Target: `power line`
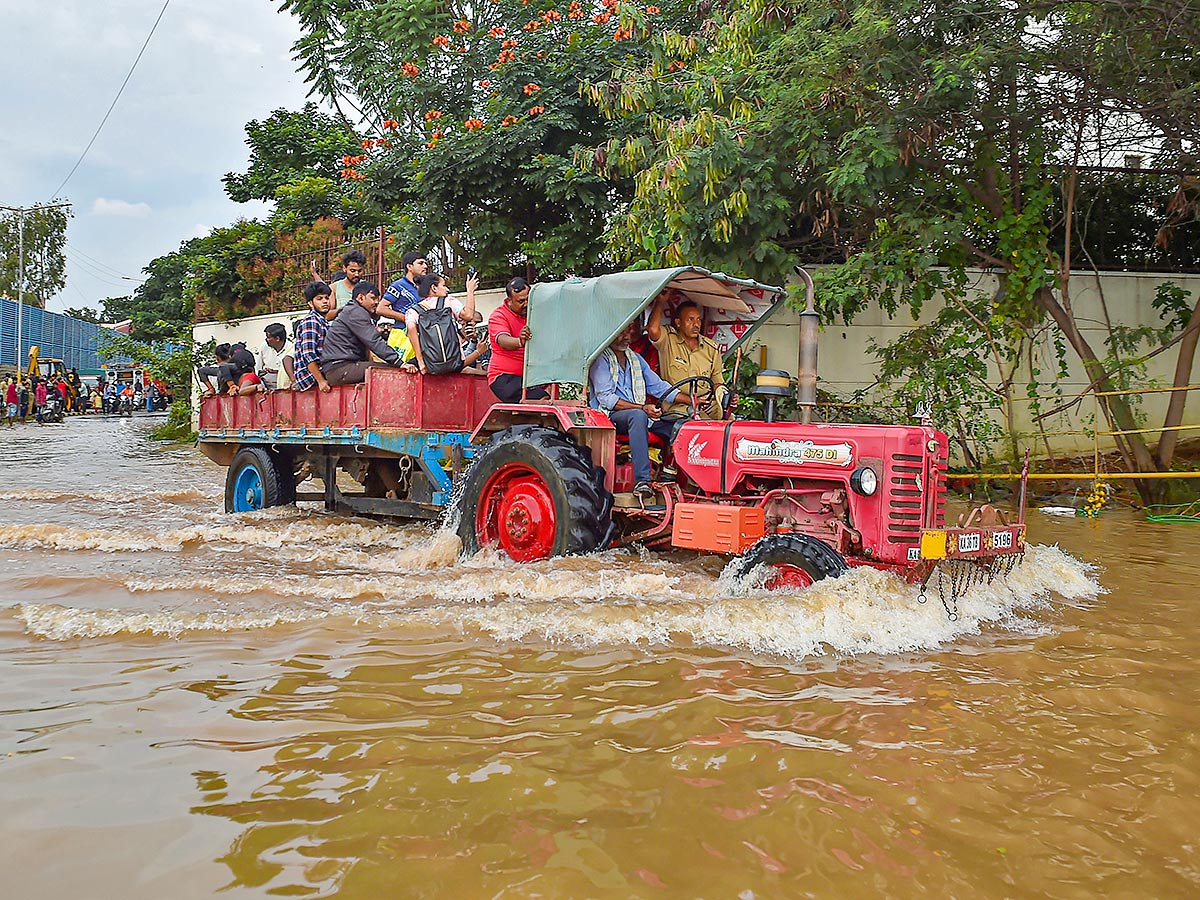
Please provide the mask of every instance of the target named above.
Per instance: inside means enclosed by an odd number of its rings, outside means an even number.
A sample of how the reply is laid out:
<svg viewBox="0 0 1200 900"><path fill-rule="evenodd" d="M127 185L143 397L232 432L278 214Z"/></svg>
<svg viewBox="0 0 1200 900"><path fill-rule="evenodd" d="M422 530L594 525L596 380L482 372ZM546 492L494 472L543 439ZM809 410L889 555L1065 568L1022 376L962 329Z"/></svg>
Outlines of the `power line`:
<svg viewBox="0 0 1200 900"><path fill-rule="evenodd" d="M67 239L65 245L71 253L78 257L82 257L92 263L101 270L105 270L115 276L123 279L127 277L122 271L116 269L111 266L79 249L77 245Z"/></svg>
<svg viewBox="0 0 1200 900"><path fill-rule="evenodd" d="M105 115L78 159L61 184L57 187L50 197L57 197L74 174L94 143L115 107L155 32L171 0L165 0L164 4L149 33Z"/></svg>

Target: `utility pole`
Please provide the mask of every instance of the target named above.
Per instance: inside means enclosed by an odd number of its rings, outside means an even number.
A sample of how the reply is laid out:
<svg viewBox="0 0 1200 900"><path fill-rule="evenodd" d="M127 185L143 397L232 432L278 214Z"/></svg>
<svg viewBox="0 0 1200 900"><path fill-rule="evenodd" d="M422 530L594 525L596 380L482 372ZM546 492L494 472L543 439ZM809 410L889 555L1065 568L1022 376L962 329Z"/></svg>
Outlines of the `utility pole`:
<svg viewBox="0 0 1200 900"><path fill-rule="evenodd" d="M22 363L21 349L23 318L23 294L25 278L24 243L24 222L26 213L49 209L66 208L71 207L70 201L61 203L27 207L16 207L0 205L0 209L18 213L19 259L19 272L17 310L17 328L15 352L17 367L17 376L18 384L22 383L24 370Z"/></svg>

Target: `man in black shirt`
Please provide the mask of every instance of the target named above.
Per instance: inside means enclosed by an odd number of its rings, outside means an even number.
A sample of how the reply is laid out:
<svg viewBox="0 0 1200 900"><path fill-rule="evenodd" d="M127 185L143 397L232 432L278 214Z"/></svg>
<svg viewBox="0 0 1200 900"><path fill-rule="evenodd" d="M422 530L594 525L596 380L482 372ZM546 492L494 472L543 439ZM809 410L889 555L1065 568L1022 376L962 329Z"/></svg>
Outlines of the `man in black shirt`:
<svg viewBox="0 0 1200 900"><path fill-rule="evenodd" d="M416 373L416 367L403 364L401 358L378 332L376 310L380 300L378 288L374 283L359 281L352 290L352 302L340 311L327 330L321 353L320 368L330 386L361 383L365 380L366 371L369 367L384 365L403 368L407 372ZM370 353L374 353L382 362L369 361Z"/></svg>

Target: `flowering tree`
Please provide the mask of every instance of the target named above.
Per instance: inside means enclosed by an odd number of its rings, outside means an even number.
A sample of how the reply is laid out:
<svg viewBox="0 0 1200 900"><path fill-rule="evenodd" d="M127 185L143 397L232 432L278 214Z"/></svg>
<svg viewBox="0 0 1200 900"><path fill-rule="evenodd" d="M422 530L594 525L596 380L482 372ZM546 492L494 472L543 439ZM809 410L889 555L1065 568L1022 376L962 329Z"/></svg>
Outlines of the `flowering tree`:
<svg viewBox="0 0 1200 900"><path fill-rule="evenodd" d="M645 5L638 2L565 0L486 0L481 4L386 0L369 4L356 0L282 0L281 7L295 14L305 32L293 50L314 91L367 131L358 152L342 156L341 178L356 184L364 203L390 224L404 246L430 248L445 244L453 261L466 256L486 269L507 270L526 262L543 274L592 271L607 260L602 237L618 204L631 193L632 180L583 170L575 155L628 131L624 123L609 123L583 85L610 80L615 69L648 64L658 49L653 37L661 29L679 30L694 22L690 7Z"/></svg>

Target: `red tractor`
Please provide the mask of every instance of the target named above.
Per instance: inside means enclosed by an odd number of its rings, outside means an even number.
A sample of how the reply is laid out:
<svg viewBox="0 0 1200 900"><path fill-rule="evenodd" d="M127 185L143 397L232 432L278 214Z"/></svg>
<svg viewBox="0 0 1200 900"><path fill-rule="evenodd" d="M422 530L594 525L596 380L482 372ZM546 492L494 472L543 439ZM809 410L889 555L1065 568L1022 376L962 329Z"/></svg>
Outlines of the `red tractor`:
<svg viewBox="0 0 1200 900"><path fill-rule="evenodd" d="M683 548L730 557L740 575L765 566L767 588L796 590L862 565L893 571L924 588L933 576L948 613L955 615L957 598L969 584L1007 570L1024 553L1024 478L1015 522L989 505L972 510L954 527L945 526L946 436L926 420L911 426L810 423L816 400L817 316L807 273L808 307L801 315L798 398L802 422L779 421L775 402L793 391L787 372L761 371L755 393L766 402L763 420L738 419L729 404L715 421L694 415L657 452L650 499L633 491L633 470L610 416L589 404L588 367L666 289L701 306L709 329L733 352L784 299L783 289L686 266L534 285L529 300L524 385L551 384L552 396L561 397L572 384L582 393L579 398L497 405L483 378L460 374L422 377L387 368L370 369L365 384L341 386L328 393L279 391L253 396L205 398L200 407L199 447L209 458L227 467L226 511L245 512L299 500L323 500L327 510L390 517L439 519L453 502L459 514L459 535L468 554L490 544L520 563L631 544ZM686 384L693 397L716 393L707 377ZM307 475L324 483L323 492L304 491ZM359 492L347 488L346 477L362 486Z"/></svg>
<svg viewBox="0 0 1200 900"><path fill-rule="evenodd" d="M941 562L949 561L949 601L939 575L938 585L949 614L965 585L1009 569L1024 551L1024 479L1015 523L989 505L970 511L956 527L945 526L945 482L949 441L927 421L914 425L809 424L815 403L817 314L813 311L811 278L798 269L808 287L808 308L802 313L799 394L802 423L777 421L774 401L792 391L786 372L762 372L754 393L766 401L763 420L739 420L727 409L721 420L692 419L683 423L656 462L655 497L649 502L632 494L633 472L609 416L588 404L587 371L602 350L664 290L673 290L702 306L713 320L749 313L744 297L775 307L784 298L782 289L690 268L622 273L533 286L528 315L533 336L526 351L525 384L581 385L582 399L494 405L470 437L476 450L459 492L460 534L467 553L492 544L519 562L580 553L623 544L684 548L733 557L740 575L767 566L766 588L798 589L862 565L894 571L924 588ZM694 396L714 393L710 379L694 377L687 386Z"/></svg>

